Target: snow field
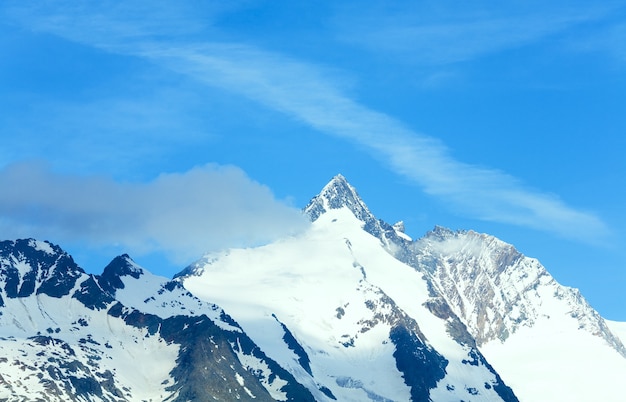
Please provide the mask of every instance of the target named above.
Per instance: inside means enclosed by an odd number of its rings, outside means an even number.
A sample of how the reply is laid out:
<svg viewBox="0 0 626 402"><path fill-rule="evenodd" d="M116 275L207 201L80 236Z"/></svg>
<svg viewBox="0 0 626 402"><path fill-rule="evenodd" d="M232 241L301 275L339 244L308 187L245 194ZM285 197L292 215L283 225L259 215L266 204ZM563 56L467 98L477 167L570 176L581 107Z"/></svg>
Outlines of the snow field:
<svg viewBox="0 0 626 402"><path fill-rule="evenodd" d="M499 400L494 390L485 388L485 383L492 383L495 377L482 366L472 366L460 362L468 357L468 349L461 346L448 335L444 321L435 316L422 305L429 298L427 286L421 274L397 260L384 250L379 240L362 230L362 223L346 208L330 210L318 218L306 233L265 246L252 249L235 249L205 257L206 264L199 269L202 275L185 277L184 286L200 298L222 306L266 353L292 372L301 383L306 384L307 374L300 368L295 354L284 345L276 344L282 335L282 328L273 318L272 313L291 330L308 354L315 379L330 389L340 401L361 401L369 399L405 401L410 399L409 390L396 366L393 354L395 347L389 338L390 325L374 317L376 312L388 315L393 307L381 302L383 294L388 295L401 309L418 322L429 343L449 360L448 376L442 380L433 395L451 397L450 385L466 400ZM472 397L466 388L476 388L480 393ZM366 301L375 306L375 311L366 306Z"/></svg>
<svg viewBox="0 0 626 402"><path fill-rule="evenodd" d="M170 380L169 373L174 367L178 352L178 345L169 345L157 336L147 336L146 331L127 326L121 319L107 315L106 310L88 310L77 300L70 297L55 298L44 295L34 295L26 298L5 299L6 306L0 318L0 329L2 336L0 347L7 359L0 363L0 371L7 382L20 385L18 395L35 400L50 392L43 390L37 375L43 372L38 368L31 377L25 377L20 365L14 363L20 360L20 356L11 356L12 350L21 350L25 361L35 361L38 367L45 367L48 358L57 358L67 363L75 360L84 363L89 371L104 375L108 371L115 374L115 386L142 400L162 400L170 394L164 390ZM26 337L38 332L43 336L63 339L72 350L73 355L64 347L38 344ZM4 396L3 392L9 392L9 387L0 391L0 397ZM87 276L77 281L75 290ZM80 372L65 373L80 377ZM15 349L14 342L24 346Z"/></svg>

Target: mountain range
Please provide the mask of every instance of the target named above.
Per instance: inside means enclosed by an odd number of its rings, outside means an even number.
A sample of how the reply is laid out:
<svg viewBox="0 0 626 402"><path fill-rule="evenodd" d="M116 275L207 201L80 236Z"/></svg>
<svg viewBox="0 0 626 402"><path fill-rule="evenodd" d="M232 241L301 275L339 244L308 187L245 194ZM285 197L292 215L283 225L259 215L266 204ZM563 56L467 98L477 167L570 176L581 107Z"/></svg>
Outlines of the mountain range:
<svg viewBox="0 0 626 402"><path fill-rule="evenodd" d="M58 245L34 239L0 241L0 400L7 401L418 401L623 401L626 372L626 323L605 321L576 289L560 285L537 260L523 255L512 246L490 235L436 227L416 241L405 234L402 221L392 225L376 218L345 178L338 174L302 210L312 223L305 232L259 247L227 250L205 255L171 279L154 275L124 254L113 259L99 275L88 274Z"/></svg>

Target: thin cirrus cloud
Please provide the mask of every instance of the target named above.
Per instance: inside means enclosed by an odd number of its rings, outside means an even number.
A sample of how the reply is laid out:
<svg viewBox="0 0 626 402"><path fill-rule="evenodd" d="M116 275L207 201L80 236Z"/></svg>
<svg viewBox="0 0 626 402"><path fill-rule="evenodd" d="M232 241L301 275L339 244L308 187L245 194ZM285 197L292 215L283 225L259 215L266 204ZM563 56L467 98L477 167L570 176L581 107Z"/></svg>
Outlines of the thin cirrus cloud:
<svg viewBox="0 0 626 402"><path fill-rule="evenodd" d="M515 10L510 4L482 9L478 4L469 11L459 4L458 15L439 15L431 10L425 13L416 4L400 6L401 11L393 13L392 17L377 14L373 15L346 12L336 20L337 35L340 40L379 52L394 53L417 64L439 65L467 61L492 53L524 46L553 35L564 33L581 24L603 18L610 14L612 7L599 5L567 6L552 5L547 11L545 6L538 11L527 5L525 10ZM430 19L424 18L423 15L434 15Z"/></svg>
<svg viewBox="0 0 626 402"><path fill-rule="evenodd" d="M0 199L0 230L6 238L32 236L82 244L95 248L116 245L139 255L157 251L164 252L175 262L186 262L206 252L234 246L247 246L264 243L274 239L296 233L306 228L308 224L300 211L275 198L268 188L250 179L240 169L230 166L207 165L176 174L164 174L147 183L123 183L99 176L81 176L53 173L44 165L35 162L11 164L0 171L0 187L12 191L5 191Z"/></svg>
<svg viewBox="0 0 626 402"><path fill-rule="evenodd" d="M195 105L200 104L198 95L188 95L182 90L168 88L150 91L149 95L137 95L127 92L120 96L111 93L95 95L79 102L31 96L0 116L0 129L13 134L3 139L4 148L0 152L0 167L14 160L39 158L43 155L88 155L88 158L73 157L57 158L54 165L63 169L85 169L87 165L106 165L108 171L117 176L127 173L139 164L151 163L155 157L176 148L202 143L213 138L209 128L216 118L206 113L200 113ZM23 120L25 115L38 117L28 119L26 125ZM186 135L171 135L182 132ZM204 108L210 100L203 103Z"/></svg>
<svg viewBox="0 0 626 402"><path fill-rule="evenodd" d="M620 22L605 28L590 35L582 40L575 42L569 46L572 50L587 53L591 53L602 52L610 55L615 60L622 64L626 63L626 23Z"/></svg>
<svg viewBox="0 0 626 402"><path fill-rule="evenodd" d="M609 231L606 225L595 215L568 206L556 196L527 189L513 177L499 171L466 164L451 157L445 145L436 139L413 131L391 117L361 105L340 92L330 79L312 66L245 46L220 44L211 46L166 48L149 46L137 51L144 56L208 84L225 88L257 101L268 107L280 111L327 134L344 138L364 147L394 171L410 179L431 195L441 198L459 212L480 219L518 225L546 231L568 238L589 242L605 237Z"/></svg>
<svg viewBox="0 0 626 402"><path fill-rule="evenodd" d="M328 135L341 137L370 151L372 155L397 173L411 180L429 194L449 204L457 213L479 219L517 225L545 231L567 238L588 242L598 242L610 232L603 221L593 214L571 207L555 196L527 188L513 177L497 170L474 166L454 159L439 140L411 130L392 117L362 105L344 93L337 82L322 68L247 45L223 43L181 44L155 34L127 35L112 15L111 25L116 27L105 36L102 29L103 16L98 15L99 31L90 31L85 19L37 19L37 27L70 39L118 53L142 58L211 86L219 87L256 101L264 106L281 112ZM538 29L536 36L545 31ZM150 39L159 36L159 41Z"/></svg>

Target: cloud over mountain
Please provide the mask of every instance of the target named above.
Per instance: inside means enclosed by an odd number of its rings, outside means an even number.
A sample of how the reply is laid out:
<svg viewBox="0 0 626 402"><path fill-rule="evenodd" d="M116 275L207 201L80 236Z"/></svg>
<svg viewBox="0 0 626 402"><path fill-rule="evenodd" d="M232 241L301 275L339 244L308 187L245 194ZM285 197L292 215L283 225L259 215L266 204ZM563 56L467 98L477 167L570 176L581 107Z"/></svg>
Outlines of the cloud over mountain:
<svg viewBox="0 0 626 402"><path fill-rule="evenodd" d="M69 175L56 173L37 163L21 163L8 166L0 171L0 187L7 189L0 199L0 229L6 237L25 237L52 238L63 241L82 242L94 247L101 247L116 244L140 254L162 249L175 260L190 259L207 251L235 245L247 246L265 242L299 231L307 225L299 210L276 198L268 188L252 180L239 167L211 165L196 167L186 172L163 174L146 183L117 182L106 177Z"/></svg>

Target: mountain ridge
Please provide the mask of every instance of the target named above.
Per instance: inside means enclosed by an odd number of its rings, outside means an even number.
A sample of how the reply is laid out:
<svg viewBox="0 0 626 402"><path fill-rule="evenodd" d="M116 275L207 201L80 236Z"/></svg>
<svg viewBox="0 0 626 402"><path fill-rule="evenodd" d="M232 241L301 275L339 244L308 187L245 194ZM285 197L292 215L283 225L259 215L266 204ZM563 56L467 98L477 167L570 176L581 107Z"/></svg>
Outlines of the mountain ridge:
<svg viewBox="0 0 626 402"><path fill-rule="evenodd" d="M347 180L343 175L339 174L332 178L328 184L323 187L319 194L313 197L307 205L303 209L303 213L309 217L313 223L319 216L331 210L344 207L348 208L356 218L363 222L363 230L380 239L384 246L389 248L395 243L400 243L408 237L402 232L391 225L375 217L361 198L356 190Z"/></svg>
<svg viewBox="0 0 626 402"><path fill-rule="evenodd" d="M560 286L540 263L493 236L470 231L455 231L437 226L416 241L405 235L401 223L391 225L377 218L344 177L337 174L303 210L313 223L307 232L263 246L207 254L169 279L154 275L123 254L114 258L99 275L85 273L61 247L32 239L0 242L0 353L8 358L0 358L0 399L23 400L31 399L109 401L146 399L175 401L192 400L370 401L441 401L592 400L619 401L621 393L613 389L626 372L626 360L618 323L606 323L575 289ZM147 363L137 366L137 355Z"/></svg>
<svg viewBox="0 0 626 402"><path fill-rule="evenodd" d="M292 376L263 353L219 307L199 301L175 282L151 275L137 265L126 255L116 257L104 270L110 280L103 280L103 276L86 274L59 246L27 239L0 243L4 254L0 261L0 278L12 278L16 271L22 272L18 279L29 278L32 272L42 273L34 276L44 285L49 282L62 283L59 278L71 278L63 284L63 291L49 294L46 287L35 287L29 292L18 292L0 308L0 352L4 358L0 358L0 400L86 400L90 401L151 400L183 401L188 400L239 400L247 398L258 400L276 400L271 392L285 396L281 400L301 401L314 400L306 389L294 381ZM104 290L99 283L110 284L113 277L120 281ZM247 364L264 365L265 369L252 370ZM6 286L0 289L0 294L6 296ZM45 259L42 248L50 254Z"/></svg>
<svg viewBox="0 0 626 402"><path fill-rule="evenodd" d="M438 358L445 374L428 387L431 391L412 383L410 378L416 374L407 367L420 367L420 363L405 364L400 350L414 348L417 357L420 349L438 349L432 346L432 340L445 335L447 323L432 315L427 306L416 306L421 317L430 317L438 322L431 338L420 329L421 324L403 310L390 295L370 278L378 282L383 274L378 269L358 256L378 248L378 258L401 265L384 247L394 246L392 239L397 236L398 242L405 242L392 226L376 219L344 177L338 175L303 209L313 220L313 231L301 237L284 240L277 244L250 250L238 249L223 253L211 253L189 267L187 276L180 277L185 287L201 298L212 298L243 320L242 324L246 332L255 331L256 321L246 324L245 317L256 315L241 308L243 300L232 301L230 293L247 294L260 291L257 283L252 290L240 282L223 294L211 284L234 282L221 276L229 267L243 267L253 260L257 268L262 270L263 277L281 281L280 289L298 288L300 284L292 282L292 277L301 277L315 282L319 274L325 283L345 283L341 289L323 291L327 298L332 293L342 295L340 299L326 307L328 314L320 314L323 307L310 304L311 298L303 295L311 289L301 288L292 296L285 296L297 310L303 309L311 325L337 327L336 335L323 346L309 347L315 349L321 348L345 361L354 360L351 350L362 350L369 342L364 334L379 332L377 342L393 344L396 349L393 355L395 369L402 371L414 401L428 399L431 392L445 398L487 394L494 400L517 400L512 390L505 385L470 342L463 344L451 339L445 342L446 358ZM343 375L333 375L322 384L341 400L359 400L369 398L395 399L391 390L375 392L364 384L381 382L366 375L359 380L359 368L354 366L349 380ZM254 301L251 295L250 308L257 309L260 303L263 310L282 317L295 317L288 321L281 318L281 324L289 327L290 331L306 345L312 343L311 334L301 328L302 323L284 302L266 304L267 300ZM449 375L450 370L471 372L476 369L475 379L485 378L484 382L471 386L461 383ZM313 371L332 372L333 368L325 365L317 352L309 355ZM302 261L298 255L317 256L325 253L334 255L329 259ZM286 251L275 255L273 248L288 249L293 247L300 251ZM394 328L400 318L414 323ZM419 284L425 301L430 299L426 287ZM412 277L411 281L422 281L409 269L406 274ZM445 318L462 325L448 309L449 315ZM360 304L362 308L354 320L352 311ZM396 285L387 283L388 289L397 292ZM289 266L288 273L276 267ZM352 233L340 234L344 227ZM428 373L433 369L423 369L421 375ZM319 268L331 263L333 268ZM226 266L220 265L223 260L229 261ZM333 249L327 244L333 240Z"/></svg>

